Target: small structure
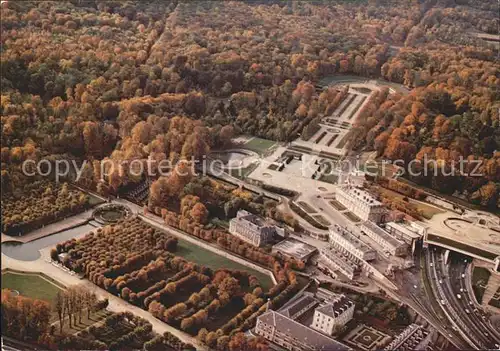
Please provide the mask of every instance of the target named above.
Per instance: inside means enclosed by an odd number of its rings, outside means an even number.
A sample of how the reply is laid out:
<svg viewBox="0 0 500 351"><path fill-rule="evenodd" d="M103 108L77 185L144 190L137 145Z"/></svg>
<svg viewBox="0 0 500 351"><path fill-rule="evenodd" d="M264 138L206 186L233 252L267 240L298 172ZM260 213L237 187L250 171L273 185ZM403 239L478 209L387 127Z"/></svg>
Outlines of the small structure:
<svg viewBox="0 0 500 351"><path fill-rule="evenodd" d="M352 319L354 313L355 303L344 295L339 295L335 300L323 306L316 308L311 326L314 329L328 335L334 335L348 322Z"/></svg>
<svg viewBox="0 0 500 351"><path fill-rule="evenodd" d="M99 223L104 225L109 224L114 224L123 219L130 217L132 214L132 210L127 206L120 204L108 203L98 207L98 208L93 211L92 215L94 220Z"/></svg>
<svg viewBox="0 0 500 351"><path fill-rule="evenodd" d="M229 232L244 241L256 246L260 246L269 242L272 241L274 235L277 235L281 237L286 237L287 234L285 229L273 224L269 223L260 217L243 210L239 210L236 217L230 220L229 227Z"/></svg>
<svg viewBox="0 0 500 351"><path fill-rule="evenodd" d="M307 262L312 255L317 252L317 248L313 246L293 238L288 238L273 246L272 251L276 253L280 253L286 256L291 257L304 262Z"/></svg>
<svg viewBox="0 0 500 351"><path fill-rule="evenodd" d="M63 253L60 253L57 255L59 260L59 262L64 262L65 258L70 256L69 255L69 254L65 252L61 252Z"/></svg>

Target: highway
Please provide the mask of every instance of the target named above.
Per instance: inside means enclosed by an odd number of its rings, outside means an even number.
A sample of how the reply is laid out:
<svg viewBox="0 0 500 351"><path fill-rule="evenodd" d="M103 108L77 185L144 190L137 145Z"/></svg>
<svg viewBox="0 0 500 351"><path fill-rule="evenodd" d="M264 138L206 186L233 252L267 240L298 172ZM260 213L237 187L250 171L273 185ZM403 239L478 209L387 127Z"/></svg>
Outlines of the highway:
<svg viewBox="0 0 500 351"><path fill-rule="evenodd" d="M415 294L411 294L411 296L421 307L425 309L426 313L425 315L428 321L443 335L454 344L454 346L461 350L466 349L470 349L470 344L455 327L452 320L451 322L442 311L442 306L439 299L436 299L437 289L436 285L438 281L431 267L431 256L425 253L425 261L423 266L424 272L422 279L425 280L424 285L430 286L431 291L425 291L425 297L417 296Z"/></svg>
<svg viewBox="0 0 500 351"><path fill-rule="evenodd" d="M496 333L488 323L486 319L479 309L473 307L473 303L470 298L471 292L467 290L466 284L462 276L465 272L468 262L463 260L461 264L451 263L451 268L445 264L442 251L433 247L425 252L426 257L429 281L434 295L443 311L453 326L453 330L458 332L463 340L465 340L469 346L475 349L492 349L497 348Z"/></svg>
<svg viewBox="0 0 500 351"><path fill-rule="evenodd" d="M447 275L448 277L447 281L450 285L455 296L459 294L462 298L458 299L458 304L462 311L465 311L466 317L472 322L471 329L476 331L476 334L482 338L487 346L491 346L497 348L500 343L500 333L491 324L487 315L479 308L475 305L473 293L474 292L467 288L466 279L471 278L466 274L469 261L460 255L452 256L449 264L446 268L448 269Z"/></svg>

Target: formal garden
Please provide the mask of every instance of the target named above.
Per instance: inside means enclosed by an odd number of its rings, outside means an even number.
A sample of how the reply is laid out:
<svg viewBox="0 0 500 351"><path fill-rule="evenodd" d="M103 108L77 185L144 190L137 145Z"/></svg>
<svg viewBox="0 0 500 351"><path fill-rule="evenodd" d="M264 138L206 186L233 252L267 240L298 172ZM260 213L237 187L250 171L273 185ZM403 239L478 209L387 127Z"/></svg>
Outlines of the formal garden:
<svg viewBox="0 0 500 351"><path fill-rule="evenodd" d="M42 180L26 184L22 190L17 189L11 192L2 194L1 218L2 216L1 228L3 233L9 235L21 235L51 223L59 221L65 218L83 211L95 204L95 199L81 191L70 187L67 183L53 183L46 180Z"/></svg>
<svg viewBox="0 0 500 351"><path fill-rule="evenodd" d="M270 300L270 307L277 308L298 290L299 286L294 272L289 269L289 265L274 259L271 265L278 284L268 287L247 270L236 270L225 267L213 268L190 261L178 255L179 243L177 238L150 226L139 218L135 217L123 220L117 224L100 228L80 239L74 239L58 244L51 252L52 259L58 260L61 253L67 253L62 263L74 271L84 274L90 281L127 301L148 311L161 320L192 335L199 335L200 341L211 347L228 342L233 337L254 327L257 317L267 309L266 301Z"/></svg>

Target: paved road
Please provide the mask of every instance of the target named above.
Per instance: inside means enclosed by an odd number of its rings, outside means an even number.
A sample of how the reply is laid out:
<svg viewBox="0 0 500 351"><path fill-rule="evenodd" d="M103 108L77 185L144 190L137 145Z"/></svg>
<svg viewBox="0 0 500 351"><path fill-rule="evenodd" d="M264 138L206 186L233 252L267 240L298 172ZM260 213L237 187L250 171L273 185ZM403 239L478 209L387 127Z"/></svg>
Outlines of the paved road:
<svg viewBox="0 0 500 351"><path fill-rule="evenodd" d="M467 268L470 263L468 259L462 260L463 256L453 255L449 264L445 267L446 271L446 277L447 284L450 288L451 292L456 296L461 295L460 299L456 300L456 304L457 308L460 312L461 316L475 336L477 340L481 340L484 345L489 348L499 348L500 342L500 332L495 329L491 324L487 315L481 308L476 306L474 302L473 292L466 283L466 279L468 279Z"/></svg>
<svg viewBox="0 0 500 351"><path fill-rule="evenodd" d="M426 254L429 258L428 268L432 278L430 281L435 297L440 301L440 306L447 317L454 326L455 329L470 346L476 349L491 349L495 347L492 336L486 331L489 329L483 329L483 324L477 324L475 313L467 313L465 310L466 303L468 308L472 302L468 299L462 296L463 291L457 290L460 292L455 291L456 287L461 285L465 286L464 282L460 283L461 278L454 276L456 274L462 274L460 270L453 269L453 275L451 278L447 266L440 252L435 248L431 248ZM450 279L454 279L453 283Z"/></svg>
<svg viewBox="0 0 500 351"><path fill-rule="evenodd" d="M440 296L439 291L441 288L438 284L440 277L435 270L435 266L438 261L428 251L424 252L425 258L425 263L424 267L426 270L425 278L429 279L425 283L429 285L431 289L429 299L434 300L436 305L440 307L448 321L446 324L441 321L441 325L448 325L449 323L452 325L452 329L447 328L442 334L450 340L454 345L460 349L470 349L470 343L466 335L456 329L456 323L454 319L450 318L449 314L442 304L440 300L447 301L446 297ZM432 324L435 326L440 324Z"/></svg>

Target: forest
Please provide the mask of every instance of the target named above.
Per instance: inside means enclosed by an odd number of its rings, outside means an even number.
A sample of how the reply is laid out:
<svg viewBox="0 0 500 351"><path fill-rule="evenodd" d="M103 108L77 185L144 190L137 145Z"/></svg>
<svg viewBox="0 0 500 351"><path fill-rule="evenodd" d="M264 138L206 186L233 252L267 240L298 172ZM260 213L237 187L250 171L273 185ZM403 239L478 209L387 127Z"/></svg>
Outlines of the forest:
<svg viewBox="0 0 500 351"><path fill-rule="evenodd" d="M317 89L320 79L338 73L385 79L411 88L409 95L394 93L380 96L369 104L356 124L349 146L354 149L376 150L381 158L409 160L429 155L450 167L459 157L483 160L483 170L481 177L456 176L450 181L440 174L410 180L449 194L458 194L475 203L490 208L498 207L500 170L499 83L498 44L477 38L478 33L496 34L499 22L496 1L450 0L412 0L404 3L394 0L326 1L215 2L209 1L73 1L58 2L12 1L2 5L1 41L1 168L2 190L9 192L26 184L21 167L23 160L68 159L121 162L130 160L197 158L228 144L232 136L243 133L280 141L292 141L303 132L310 133L319 118L329 114L343 97L332 89ZM103 178L96 167L88 166L85 171L89 186L102 192L116 192L137 180L126 166L115 167Z"/></svg>

